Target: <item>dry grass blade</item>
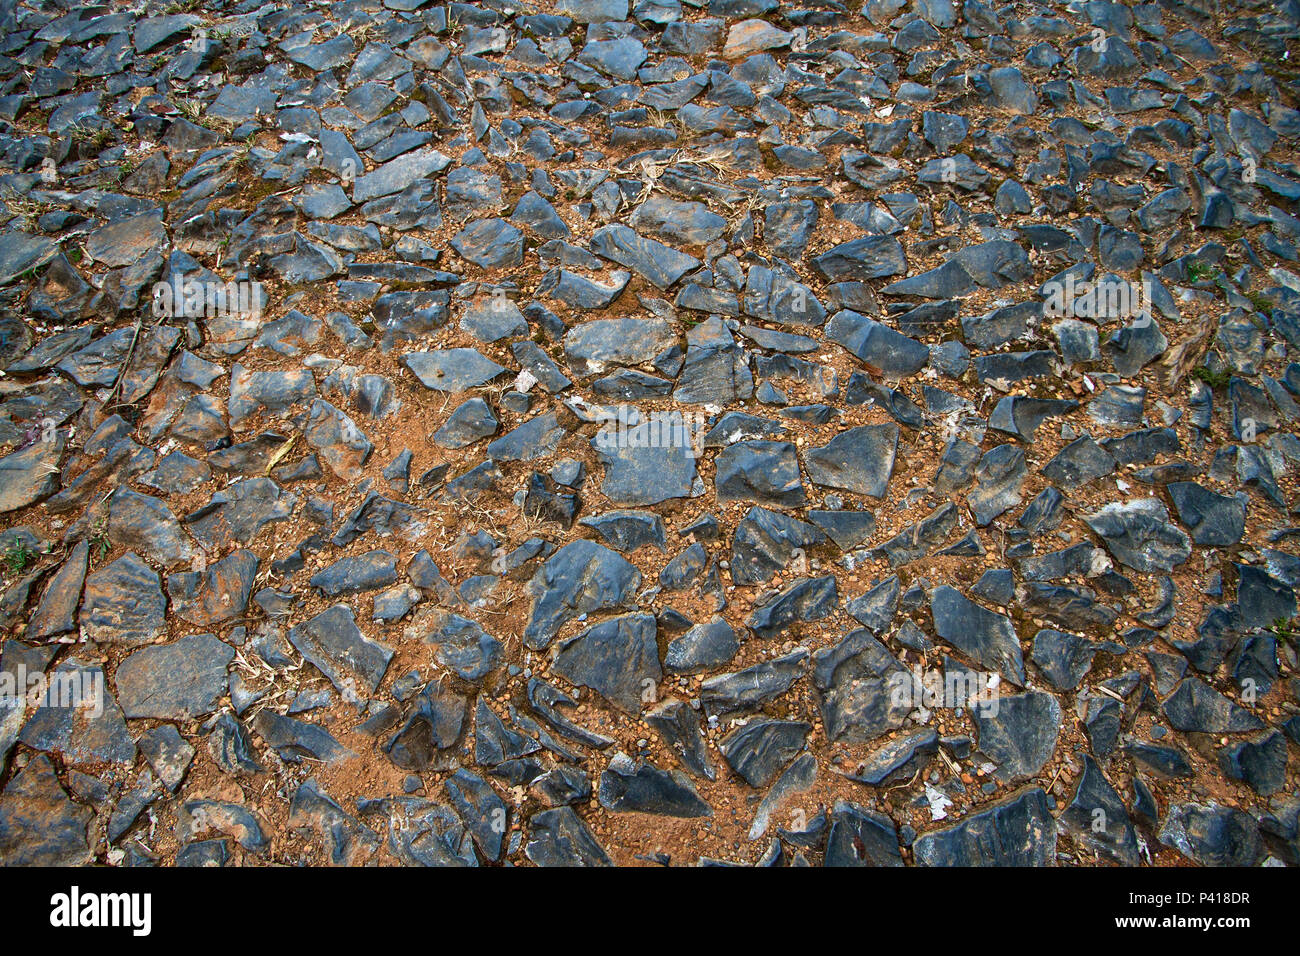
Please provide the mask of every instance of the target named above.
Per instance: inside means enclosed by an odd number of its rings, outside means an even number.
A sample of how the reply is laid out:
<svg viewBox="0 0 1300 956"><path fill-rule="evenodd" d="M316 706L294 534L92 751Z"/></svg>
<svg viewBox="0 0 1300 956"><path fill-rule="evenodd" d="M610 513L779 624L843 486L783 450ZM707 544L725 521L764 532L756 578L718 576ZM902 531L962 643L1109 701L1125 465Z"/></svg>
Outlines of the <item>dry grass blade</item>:
<svg viewBox="0 0 1300 956"><path fill-rule="evenodd" d="M277 449L271 456L264 471L264 475L269 475L274 467L287 455L297 440L298 434L294 433L287 438Z"/></svg>
<svg viewBox="0 0 1300 956"><path fill-rule="evenodd" d="M647 157L641 159L637 165L644 178L642 189L631 205L634 207L638 207L649 199L654 190L660 187L658 181L662 172L674 163L678 154L674 153L673 157L662 160L657 160Z"/></svg>
<svg viewBox="0 0 1300 956"><path fill-rule="evenodd" d="M137 317L134 324L132 337L126 354L119 367L115 382L105 401L105 407L119 407L112 404L120 395L124 384L124 377L134 355L139 342L143 324L143 317Z"/></svg>

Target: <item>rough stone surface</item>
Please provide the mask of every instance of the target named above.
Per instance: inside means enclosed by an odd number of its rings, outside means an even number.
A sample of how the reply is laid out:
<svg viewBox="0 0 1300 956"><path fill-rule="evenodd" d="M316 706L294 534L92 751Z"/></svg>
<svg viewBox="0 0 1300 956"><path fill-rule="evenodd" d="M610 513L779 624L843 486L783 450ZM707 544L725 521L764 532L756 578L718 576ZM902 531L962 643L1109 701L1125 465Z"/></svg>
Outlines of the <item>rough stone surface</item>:
<svg viewBox="0 0 1300 956"><path fill-rule="evenodd" d="M1300 19L1295 3L990 5L984 0L798 4L767 0L393 0L356 4L19 3L3 7L0 170L0 862L188 865L1139 865L1297 863L1295 649L1300 578L1300 115L1289 65Z"/></svg>

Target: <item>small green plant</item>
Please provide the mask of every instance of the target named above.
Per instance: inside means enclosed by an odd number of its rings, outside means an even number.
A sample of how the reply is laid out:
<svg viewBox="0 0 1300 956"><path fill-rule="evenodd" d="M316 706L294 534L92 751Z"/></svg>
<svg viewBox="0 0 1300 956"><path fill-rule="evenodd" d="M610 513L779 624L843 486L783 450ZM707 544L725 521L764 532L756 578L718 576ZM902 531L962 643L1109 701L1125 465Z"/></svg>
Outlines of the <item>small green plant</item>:
<svg viewBox="0 0 1300 956"><path fill-rule="evenodd" d="M1297 640L1297 634L1294 625L1294 619L1289 619L1282 617L1278 617L1274 622L1270 630L1279 638L1295 644Z"/></svg>
<svg viewBox="0 0 1300 956"><path fill-rule="evenodd" d="M1231 373L1225 370L1216 372L1204 365L1196 367L1193 371L1194 376L1212 388L1222 388L1227 386L1231 378Z"/></svg>
<svg viewBox="0 0 1300 956"><path fill-rule="evenodd" d="M113 140L112 130L103 126L92 129L74 124L70 131L74 142L90 151L101 151L107 148Z"/></svg>
<svg viewBox="0 0 1300 956"><path fill-rule="evenodd" d="M203 115L203 108L202 104L195 100L188 98L178 98L175 105L185 119L197 124L202 125Z"/></svg>
<svg viewBox="0 0 1300 956"><path fill-rule="evenodd" d="M109 552L110 548L106 518L99 520L95 525L89 540L92 553L97 563L103 560Z"/></svg>
<svg viewBox="0 0 1300 956"><path fill-rule="evenodd" d="M52 208L51 204L13 195L5 195L4 200L4 205L12 215L12 220L20 225L21 231L35 231L37 221L42 214Z"/></svg>
<svg viewBox="0 0 1300 956"><path fill-rule="evenodd" d="M1258 292L1250 292L1245 296L1251 303L1254 308L1257 312L1267 312L1273 308L1274 304L1272 300Z"/></svg>
<svg viewBox="0 0 1300 956"><path fill-rule="evenodd" d="M16 574L21 572L36 554L24 542L14 539L5 552L4 559L10 574Z"/></svg>
<svg viewBox="0 0 1300 956"><path fill-rule="evenodd" d="M1194 260L1188 264L1186 269L1189 281L1195 283L1212 278L1218 271L1216 267L1210 264Z"/></svg>

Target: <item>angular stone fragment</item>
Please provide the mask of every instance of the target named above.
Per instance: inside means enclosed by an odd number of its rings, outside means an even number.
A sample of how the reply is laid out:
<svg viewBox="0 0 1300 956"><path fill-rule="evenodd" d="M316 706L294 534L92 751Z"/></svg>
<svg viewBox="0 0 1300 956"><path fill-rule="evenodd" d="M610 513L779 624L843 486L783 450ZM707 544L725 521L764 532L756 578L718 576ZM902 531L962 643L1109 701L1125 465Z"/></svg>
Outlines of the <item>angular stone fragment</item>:
<svg viewBox="0 0 1300 956"><path fill-rule="evenodd" d="M489 444L486 450L489 457L499 462L532 460L553 454L567 432L553 413L546 413L532 418Z"/></svg>
<svg viewBox="0 0 1300 956"><path fill-rule="evenodd" d="M669 748L674 752L685 768L695 776L713 780L717 776L707 755L706 744L700 726L700 718L686 702L670 699L657 708L644 714L646 722L662 734Z"/></svg>
<svg viewBox="0 0 1300 956"><path fill-rule="evenodd" d="M86 664L74 658L63 662L47 676L44 695L40 699L40 704L28 719L19 736L20 742L34 749L58 755L65 765L87 766L134 763L137 748L126 726L122 712L108 686L103 668L96 664Z"/></svg>
<svg viewBox="0 0 1300 956"><path fill-rule="evenodd" d="M904 378L915 373L925 366L929 360L929 351L924 345L897 332L887 326L854 312L842 311L834 315L826 326L826 337L842 345L869 367L892 379Z"/></svg>
<svg viewBox="0 0 1300 956"><path fill-rule="evenodd" d="M1031 658L1053 686L1062 690L1075 690L1091 666L1096 647L1093 643L1080 636L1045 628L1038 631L1034 638Z"/></svg>
<svg viewBox="0 0 1300 956"><path fill-rule="evenodd" d="M802 621L811 622L821 620L834 612L838 605L838 594L835 576L829 575L819 578L802 578L795 581L770 598L757 602L745 625L762 638L773 638L785 632L791 624Z"/></svg>
<svg viewBox="0 0 1300 956"><path fill-rule="evenodd" d="M720 502L738 500L778 506L798 507L806 502L806 494L801 480L795 446L788 442L746 441L729 446L720 453L715 461L717 497Z"/></svg>
<svg viewBox="0 0 1300 956"><path fill-rule="evenodd" d="M775 720L754 720L735 730L721 741L719 748L730 767L752 787L765 788L781 770L802 748L812 725L803 722Z"/></svg>
<svg viewBox="0 0 1300 956"><path fill-rule="evenodd" d="M530 835L525 847L525 853L532 862L541 867L612 866L612 862L590 831L571 807L564 806L536 813L530 820Z"/></svg>
<svg viewBox="0 0 1300 956"><path fill-rule="evenodd" d="M613 224L597 230L592 236L591 247L597 254L632 270L660 289L669 289L686 273L700 266L700 260L657 241L640 236L628 226Z"/></svg>
<svg viewBox="0 0 1300 956"><path fill-rule="evenodd" d="M1190 677L1181 682L1161 707L1166 718L1176 730L1199 733L1223 733L1240 732L1260 729L1264 726L1258 718L1198 678Z"/></svg>
<svg viewBox="0 0 1300 956"><path fill-rule="evenodd" d="M663 552L666 542L666 532L663 519L653 512L628 509L618 509L596 516L581 519L580 524L595 529L608 545L621 552L627 553L646 545L653 545Z"/></svg>
<svg viewBox="0 0 1300 956"><path fill-rule="evenodd" d="M259 566L259 560L252 551L240 548L200 572L181 572L167 575L167 588L173 612L188 622L200 626L210 626L244 615Z"/></svg>
<svg viewBox="0 0 1300 956"><path fill-rule="evenodd" d="M612 812L634 812L676 817L699 817L712 815L712 809L698 794L688 778L677 771L665 771L646 763L636 763L621 753L615 757L601 776L598 791L599 805Z"/></svg>
<svg viewBox="0 0 1300 956"><path fill-rule="evenodd" d="M589 540L578 539L561 548L540 567L529 583L527 590L533 600L523 640L531 649L542 650L548 646L564 623L580 615L616 607L630 607L641 582L641 574L633 565L613 551Z"/></svg>
<svg viewBox="0 0 1300 956"><path fill-rule="evenodd" d="M28 641L38 641L71 631L77 626L77 611L81 602L82 590L87 571L90 549L88 541L83 540L74 545L60 568L50 579L36 609L29 621L25 636Z"/></svg>
<svg viewBox="0 0 1300 956"><path fill-rule="evenodd" d="M749 510L737 525L733 540L731 575L737 584L756 584L765 582L812 546L826 540L819 528L778 512L756 506Z"/></svg>
<svg viewBox="0 0 1300 956"><path fill-rule="evenodd" d="M234 544L250 545L266 525L286 519L292 514L298 497L284 491L270 478L261 477L240 480L215 493L207 504L183 518L192 536L209 551L224 549Z"/></svg>
<svg viewBox="0 0 1300 956"><path fill-rule="evenodd" d="M1050 811L1046 795L1040 788L1031 787L1008 796L963 818L955 824L922 834L914 843L916 863L923 866L1046 866L1055 862L1057 825Z"/></svg>
<svg viewBox="0 0 1300 956"><path fill-rule="evenodd" d="M286 716L269 709L258 710L251 722L253 728L277 754L281 760L287 763L299 763L304 758L323 763L333 763L352 757L352 753L324 728L316 724Z"/></svg>
<svg viewBox="0 0 1300 956"><path fill-rule="evenodd" d="M779 49L789 45L792 37L790 33L775 27L766 21L759 19L748 19L730 26L723 52L723 56L729 59L743 57L766 50Z"/></svg>
<svg viewBox="0 0 1300 956"><path fill-rule="evenodd" d="M1192 539L1199 546L1223 547L1238 544L1244 533L1249 496L1241 492L1235 496L1219 495L1195 482L1171 482L1166 487L1182 524L1190 530Z"/></svg>
<svg viewBox="0 0 1300 956"><path fill-rule="evenodd" d="M1137 571L1168 573L1188 559L1191 552L1191 541L1187 535L1170 522L1167 510L1158 499L1149 498L1108 504L1093 514L1083 516L1089 527L1103 539L1107 547L1117 560Z"/></svg>
<svg viewBox="0 0 1300 956"><path fill-rule="evenodd" d="M1020 489L1028 474L1024 453L1020 448L1009 444L993 448L983 456L975 470L976 486L967 496L967 504L974 516L977 526L985 527L1000 515L1021 503Z"/></svg>
<svg viewBox="0 0 1300 956"><path fill-rule="evenodd" d="M523 259L524 236L522 232L504 219L487 219L472 222L450 239L451 246L465 259L483 269L507 268L519 265Z"/></svg>
<svg viewBox="0 0 1300 956"><path fill-rule="evenodd" d="M377 835L344 810L322 790L315 779L308 779L298 786L290 803L288 825L292 831L314 835L324 852L324 857L332 865L361 865L376 851L379 841Z"/></svg>
<svg viewBox="0 0 1300 956"><path fill-rule="evenodd" d="M888 236L866 236L837 245L811 261L817 272L828 282L875 279L903 273L907 267L903 247L896 238Z"/></svg>
<svg viewBox="0 0 1300 956"><path fill-rule="evenodd" d="M368 438L345 413L324 400L318 399L311 406L308 423L304 431L304 437L308 445L317 450L319 457L337 477L345 481L354 481L361 476L362 468L374 448Z"/></svg>
<svg viewBox="0 0 1300 956"><path fill-rule="evenodd" d="M813 657L813 678L820 695L820 705L828 739L868 742L901 727L919 699L912 676L883 645L864 629L851 632L837 645L817 651Z"/></svg>
<svg viewBox="0 0 1300 956"><path fill-rule="evenodd" d="M484 384L503 372L505 368L490 360L474 349L457 348L432 352L418 352L405 355L402 361L425 387L433 390L452 393L464 391Z"/></svg>
<svg viewBox="0 0 1300 956"><path fill-rule="evenodd" d="M607 619L555 645L552 654L554 672L575 684L590 687L621 708L637 714L645 701L655 699L655 688L662 675L656 638L656 623L652 614L634 613Z"/></svg>
<svg viewBox="0 0 1300 956"><path fill-rule="evenodd" d="M833 807L824 863L826 867L860 866L888 866L895 867L904 865L899 848L898 833L892 820L883 814L841 801Z"/></svg>
<svg viewBox="0 0 1300 956"><path fill-rule="evenodd" d="M1024 685L1025 678L1021 650L1013 622L1008 618L979 606L948 585L942 585L930 591L930 603L936 632L939 636L979 665L997 670L1006 678L1019 685Z"/></svg>
<svg viewBox="0 0 1300 956"><path fill-rule="evenodd" d="M714 713L725 713L752 708L785 693L803 673L808 654L806 650L800 648L779 658L761 663L741 671L716 675L705 680L701 688L701 696L704 706Z"/></svg>
<svg viewBox="0 0 1300 956"><path fill-rule="evenodd" d="M362 635L356 624L351 608L343 604L337 604L289 630L289 641L302 655L328 678L340 692L358 697L362 691L373 694L383 677L393 653L391 649Z"/></svg>
<svg viewBox="0 0 1300 956"><path fill-rule="evenodd" d="M480 398L472 398L456 408L448 419L433 435L434 441L444 447L455 449L464 447L495 433L499 424L498 420L484 400Z"/></svg>
<svg viewBox="0 0 1300 956"><path fill-rule="evenodd" d="M627 506L653 505L665 500L690 496L698 491L695 452L687 422L680 412L661 413L627 429L604 428L591 441L606 471L600 489L613 504Z"/></svg>
<svg viewBox="0 0 1300 956"><path fill-rule="evenodd" d="M998 697L994 702L974 706L973 712L978 734L978 749L998 766L997 773L1004 780L1011 781L1035 776L1053 755L1061 725L1061 707L1053 695L1044 692L1030 691L1023 694Z"/></svg>
<svg viewBox="0 0 1300 956"><path fill-rule="evenodd" d="M157 645L136 651L118 666L115 676L119 704L127 718L187 719L211 714L228 690L227 670L235 655L235 649L209 634L186 637L166 645Z"/></svg>
<svg viewBox="0 0 1300 956"><path fill-rule="evenodd" d="M342 558L311 577L308 583L330 598L380 589L397 582L396 557L391 553L380 548L364 554Z"/></svg>
<svg viewBox="0 0 1300 956"><path fill-rule="evenodd" d="M140 751L146 758L157 776L168 789L174 792L183 780L195 754L194 748L182 738L173 724L166 724L144 732L137 741Z"/></svg>
<svg viewBox="0 0 1300 956"><path fill-rule="evenodd" d="M729 623L719 616L706 623L694 626L668 644L664 658L664 669L670 673L687 673L711 669L728 663L741 648L734 630Z"/></svg>
<svg viewBox="0 0 1300 956"><path fill-rule="evenodd" d="M1246 782L1250 787L1263 796L1270 796L1284 789L1288 754L1288 748L1283 734L1276 730L1270 730L1251 740L1236 742L1220 749L1218 756L1220 767L1228 777Z"/></svg>
<svg viewBox="0 0 1300 956"><path fill-rule="evenodd" d="M435 652L440 663L454 671L465 681L480 681L500 665L504 649L502 642L485 631L476 621L437 608L425 619L430 629L424 636L425 642L435 645Z"/></svg>
<svg viewBox="0 0 1300 956"><path fill-rule="evenodd" d="M899 427L891 422L883 425L867 425L841 432L823 447L806 450L804 457L810 480L819 485L853 492L876 498L884 497L892 473L899 434Z"/></svg>
<svg viewBox="0 0 1300 956"><path fill-rule="evenodd" d="M436 150L428 149L414 151L392 160L357 178L352 190L352 202L361 203L379 197L400 192L417 180L423 179L444 169L451 163L451 159Z"/></svg>
<svg viewBox="0 0 1300 956"><path fill-rule="evenodd" d="M1033 442L1038 427L1048 418L1067 414L1079 406L1074 400L1040 399L1020 395L1004 396L999 400L989 418L989 427L1011 434L1028 442Z"/></svg>
<svg viewBox="0 0 1300 956"><path fill-rule="evenodd" d="M79 621L82 632L92 641L138 645L151 643L165 628L166 602L162 592L159 576L134 553L128 552L113 562L87 575Z"/></svg>
<svg viewBox="0 0 1300 956"><path fill-rule="evenodd" d="M0 514L12 512L47 498L59 488L59 467L65 440L56 433L56 439L50 442L37 441L0 459L0 474L4 479L0 486Z"/></svg>
<svg viewBox="0 0 1300 956"><path fill-rule="evenodd" d="M1171 807L1158 835L1160 842L1176 849L1186 857L1203 866L1230 867L1256 865L1263 850L1258 823L1247 812L1211 802L1207 804L1179 804Z"/></svg>
<svg viewBox="0 0 1300 956"><path fill-rule="evenodd" d="M48 758L40 753L12 779L0 798L0 866L56 866L67 867L84 865L91 860L89 829L94 816L94 811L73 801L63 789Z"/></svg>
<svg viewBox="0 0 1300 956"><path fill-rule="evenodd" d="M452 749L461 736L467 711L467 701L449 686L449 679L443 678L428 682L408 706L405 720L397 731L382 745L382 749L397 766L408 771L426 771L445 763L445 754Z"/></svg>
<svg viewBox="0 0 1300 956"><path fill-rule="evenodd" d="M937 752L939 744L937 732L932 728L923 728L904 733L875 750L851 775L852 779L874 786L885 786L911 779Z"/></svg>
<svg viewBox="0 0 1300 956"><path fill-rule="evenodd" d="M651 318L647 319L600 319L574 326L564 336L564 350L571 363L576 362L575 371L601 371L606 364L636 365L650 362L675 341L671 326L663 319Z"/></svg>

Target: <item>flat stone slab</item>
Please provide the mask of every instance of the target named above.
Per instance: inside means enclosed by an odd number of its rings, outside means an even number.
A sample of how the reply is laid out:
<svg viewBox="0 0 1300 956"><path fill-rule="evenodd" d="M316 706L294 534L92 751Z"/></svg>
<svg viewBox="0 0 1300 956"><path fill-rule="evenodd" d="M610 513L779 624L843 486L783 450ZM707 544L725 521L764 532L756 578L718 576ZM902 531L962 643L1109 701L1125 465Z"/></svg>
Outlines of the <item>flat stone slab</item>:
<svg viewBox="0 0 1300 956"><path fill-rule="evenodd" d="M461 392L484 384L506 371L504 367L488 359L475 349L467 348L457 348L428 352L409 353L402 358L403 363L425 387L433 390L452 393Z"/></svg>
<svg viewBox="0 0 1300 956"><path fill-rule="evenodd" d="M923 866L1048 866L1056 860L1057 824L1051 813L1046 795L1040 788L1030 787L1002 799L992 805L970 814L955 824L925 833L913 844L917 864Z"/></svg>
<svg viewBox="0 0 1300 956"><path fill-rule="evenodd" d="M1014 624L1008 617L988 610L967 598L959 591L945 584L932 590L929 596L936 634L979 665L994 669L1016 684L1023 685L1025 678L1021 651Z"/></svg>
<svg viewBox="0 0 1300 956"><path fill-rule="evenodd" d="M156 645L136 651L119 665L115 677L119 702L127 718L188 719L203 716L214 711L228 690L227 670L235 655L235 649L212 635L192 635L166 645Z"/></svg>
<svg viewBox="0 0 1300 956"><path fill-rule="evenodd" d="M879 498L885 495L893 469L899 434L898 425L889 424L860 426L840 433L824 446L807 450L803 456L810 480L815 484Z"/></svg>
<svg viewBox="0 0 1300 956"><path fill-rule="evenodd" d="M386 671L393 654L391 649L362 635L355 622L352 610L345 604L337 604L288 631L289 642L333 683L340 692L357 696L362 692L373 694Z"/></svg>

